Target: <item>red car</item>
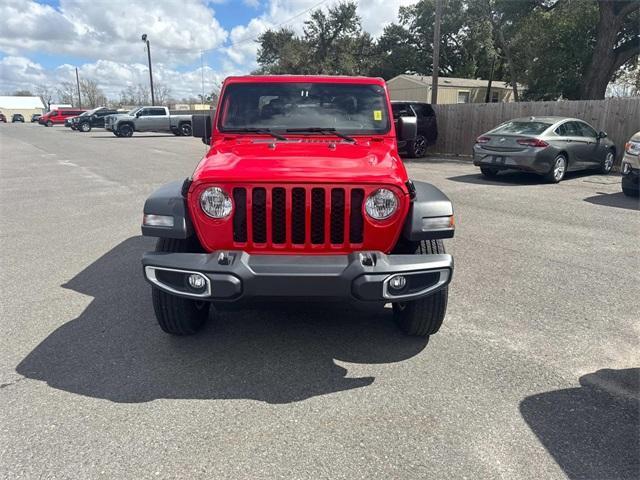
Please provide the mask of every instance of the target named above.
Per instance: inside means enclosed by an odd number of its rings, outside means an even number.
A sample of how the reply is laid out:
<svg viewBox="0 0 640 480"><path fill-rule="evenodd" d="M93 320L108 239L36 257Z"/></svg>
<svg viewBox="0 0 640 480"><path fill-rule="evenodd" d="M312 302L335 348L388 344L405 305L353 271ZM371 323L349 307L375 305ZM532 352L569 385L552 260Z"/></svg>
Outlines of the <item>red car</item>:
<svg viewBox="0 0 640 480"><path fill-rule="evenodd" d="M42 125L50 127L56 124L64 124L67 119L71 117L79 115L87 110L75 109L58 109L47 113L40 117L38 121Z"/></svg>
<svg viewBox="0 0 640 480"><path fill-rule="evenodd" d="M146 253L142 261L146 279L152 286L152 299L158 324L166 332L179 335L196 333L209 317L211 304L262 299L331 299L382 304L391 303L397 323L407 334L428 336L437 332L444 319L454 259L445 253L442 240L454 235L453 207L447 196L431 184L410 180L397 149L396 141L416 138L417 117L400 117L395 127L385 81L378 78L314 76L251 76L227 78L223 85L213 125L209 116L193 116L193 135L201 137L211 148L188 179L164 185L145 202L142 234L159 238L155 252Z"/></svg>

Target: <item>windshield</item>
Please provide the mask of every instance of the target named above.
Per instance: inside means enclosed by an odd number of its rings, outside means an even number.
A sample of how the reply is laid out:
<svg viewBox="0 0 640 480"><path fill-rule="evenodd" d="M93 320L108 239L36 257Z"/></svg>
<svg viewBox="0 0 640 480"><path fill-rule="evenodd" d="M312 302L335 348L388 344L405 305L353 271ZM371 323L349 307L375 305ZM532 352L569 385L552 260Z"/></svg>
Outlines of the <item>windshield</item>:
<svg viewBox="0 0 640 480"><path fill-rule="evenodd" d="M510 121L501 125L489 132L489 133L510 134L516 134L535 135L540 134L553 125L550 123L531 121Z"/></svg>
<svg viewBox="0 0 640 480"><path fill-rule="evenodd" d="M260 129L286 133L294 128L297 132L306 129L331 129L348 134L374 134L387 133L390 127L385 91L380 85L369 85L317 83L242 83L229 85L225 90L219 122L219 130L228 132L249 129Z"/></svg>

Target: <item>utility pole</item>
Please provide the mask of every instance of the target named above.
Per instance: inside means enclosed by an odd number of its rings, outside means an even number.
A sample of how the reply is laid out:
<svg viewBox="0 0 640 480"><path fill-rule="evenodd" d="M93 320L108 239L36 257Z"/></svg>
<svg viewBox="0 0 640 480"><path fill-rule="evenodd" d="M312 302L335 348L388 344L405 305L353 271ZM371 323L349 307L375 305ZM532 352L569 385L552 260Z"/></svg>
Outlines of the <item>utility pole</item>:
<svg viewBox="0 0 640 480"><path fill-rule="evenodd" d="M82 109L81 97L81 93L79 79L78 68L76 67L75 69L77 85L78 99L78 108Z"/></svg>
<svg viewBox="0 0 640 480"><path fill-rule="evenodd" d="M150 43L148 39L147 34L143 34L141 38L143 42L146 42L146 45L148 56L149 75L150 79L151 101L151 102L154 107L155 103L155 100L153 83L152 68L150 48Z"/></svg>
<svg viewBox="0 0 640 480"><path fill-rule="evenodd" d="M435 19L434 27L433 48L432 82L431 89L431 104L437 104L438 90L439 57L441 38L440 30L443 4L443 0L436 0Z"/></svg>
<svg viewBox="0 0 640 480"><path fill-rule="evenodd" d="M495 61L496 59L495 54L493 57L488 84L487 90L485 98L485 103L490 103L491 99L491 92L492 82L494 74Z"/></svg>

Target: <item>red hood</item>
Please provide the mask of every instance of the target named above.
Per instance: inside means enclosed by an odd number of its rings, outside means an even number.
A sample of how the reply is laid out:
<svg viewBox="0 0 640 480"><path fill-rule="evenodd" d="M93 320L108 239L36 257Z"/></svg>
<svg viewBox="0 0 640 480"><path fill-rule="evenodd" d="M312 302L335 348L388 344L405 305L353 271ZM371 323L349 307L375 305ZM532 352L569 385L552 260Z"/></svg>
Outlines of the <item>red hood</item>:
<svg viewBox="0 0 640 480"><path fill-rule="evenodd" d="M219 182L258 183L266 182L281 183L331 183L390 184L403 186L407 180L407 174L404 166L398 155L394 140L388 138L371 140L366 138L359 138L356 144L321 138L307 137L301 140L295 139L288 142L272 141L266 138L257 139L253 138L224 139L215 143L196 169L193 175L194 186L200 183Z"/></svg>

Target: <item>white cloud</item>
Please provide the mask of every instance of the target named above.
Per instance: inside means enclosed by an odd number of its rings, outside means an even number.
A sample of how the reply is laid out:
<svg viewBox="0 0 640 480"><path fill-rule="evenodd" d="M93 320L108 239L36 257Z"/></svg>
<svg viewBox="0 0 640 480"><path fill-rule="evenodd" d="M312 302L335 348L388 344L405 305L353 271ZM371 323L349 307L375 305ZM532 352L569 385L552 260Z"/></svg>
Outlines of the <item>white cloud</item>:
<svg viewBox="0 0 640 480"><path fill-rule="evenodd" d="M64 64L52 70L48 70L26 58L9 56L0 60L0 69L2 73L0 80L0 91L9 94L16 90L28 90L35 91L39 85L46 85L53 91L62 81L75 82L75 66ZM203 71L204 73L204 92L208 93L219 86L226 76L242 74L237 68L228 63L222 71L215 71L209 67L199 68L185 72L181 72L164 64L156 64L154 68L154 83L169 87L172 97L178 99L197 96L202 90ZM120 93L130 85L148 85L149 79L147 65L140 63L125 63L108 60L98 60L97 62L84 64L79 67L80 79L94 79L109 98L118 99Z"/></svg>
<svg viewBox="0 0 640 480"><path fill-rule="evenodd" d="M156 0L152 3L127 0L110 0L106 2L91 0L61 0L59 10L27 0L4 0L0 6L0 50L15 55L29 51L71 55L94 60L103 59L118 61L145 61L144 45L141 41L141 33L147 33L151 42L154 61L175 65L188 63L198 58L200 49L212 49L221 45L228 35L215 18L214 11L199 1L165 0Z"/></svg>

